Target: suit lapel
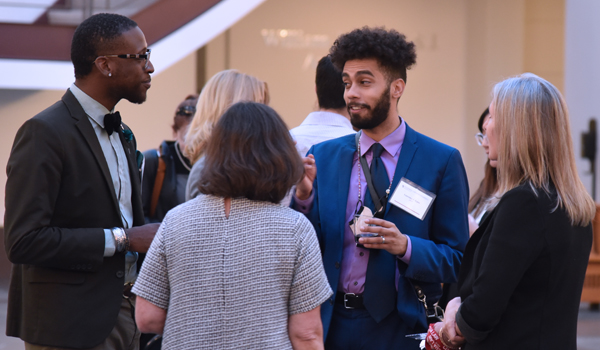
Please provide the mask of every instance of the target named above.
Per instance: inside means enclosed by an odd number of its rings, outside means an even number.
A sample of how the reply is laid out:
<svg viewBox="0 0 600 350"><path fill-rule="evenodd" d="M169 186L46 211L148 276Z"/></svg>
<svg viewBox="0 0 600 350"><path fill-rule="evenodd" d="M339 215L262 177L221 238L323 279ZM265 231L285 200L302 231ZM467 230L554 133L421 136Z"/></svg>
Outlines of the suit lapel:
<svg viewBox="0 0 600 350"><path fill-rule="evenodd" d="M417 133L411 128L406 123L406 132L401 151L399 157L394 176L391 189L390 196L393 194L395 189L400 182L401 178L405 176L411 164L415 154L418 148L417 139ZM390 208L391 208L392 204L388 201L386 208L386 215Z"/></svg>
<svg viewBox="0 0 600 350"><path fill-rule="evenodd" d="M62 99L69 110L70 114L76 121L75 125L82 134L86 142L90 148L95 159L100 168L106 184L110 190L114 205L118 215L120 218L119 204L115 192L107 162L95 132L89 120L87 115L73 94L68 90L65 94Z"/></svg>

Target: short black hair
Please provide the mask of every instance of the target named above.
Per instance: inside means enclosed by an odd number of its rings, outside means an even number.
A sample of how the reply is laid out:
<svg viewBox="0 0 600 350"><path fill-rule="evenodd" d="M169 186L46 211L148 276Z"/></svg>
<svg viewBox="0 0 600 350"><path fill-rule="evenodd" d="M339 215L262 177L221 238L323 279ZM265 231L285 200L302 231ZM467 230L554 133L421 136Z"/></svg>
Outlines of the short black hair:
<svg viewBox="0 0 600 350"><path fill-rule="evenodd" d="M342 78L342 72L333 65L329 56L324 56L318 63L316 70L316 76L315 80L317 97L320 108L329 109L336 109L345 108L346 104L344 98L344 92L345 88Z"/></svg>
<svg viewBox="0 0 600 350"><path fill-rule="evenodd" d="M408 42L405 36L393 29L388 31L381 27L369 28L368 26L361 29L356 29L337 38L330 50L330 54L332 62L338 69L342 70L347 60L375 58L377 60L381 68L387 76L389 82L401 78L406 82L406 70L416 63L416 57L415 46L413 42Z"/></svg>
<svg viewBox="0 0 600 350"><path fill-rule="evenodd" d="M481 131L479 132L483 132L483 125L485 117L490 114L489 109L489 107L484 110L484 111L481 115L478 121L478 129Z"/></svg>
<svg viewBox="0 0 600 350"><path fill-rule="evenodd" d="M201 179L198 188L200 193L232 198L243 197L251 200L266 201L278 203L284 198L292 186L300 180L304 173L304 166L286 125L278 114L270 107L261 103L251 102L238 102L230 107L217 122L207 142L203 167L200 175Z"/></svg>
<svg viewBox="0 0 600 350"><path fill-rule="evenodd" d="M78 26L73 36L71 47L71 60L74 66L76 78L82 78L88 75L92 70L95 59L99 56L99 52L110 45L114 39L118 37L123 33L138 26L136 22L122 15L105 13L101 13L89 17Z"/></svg>

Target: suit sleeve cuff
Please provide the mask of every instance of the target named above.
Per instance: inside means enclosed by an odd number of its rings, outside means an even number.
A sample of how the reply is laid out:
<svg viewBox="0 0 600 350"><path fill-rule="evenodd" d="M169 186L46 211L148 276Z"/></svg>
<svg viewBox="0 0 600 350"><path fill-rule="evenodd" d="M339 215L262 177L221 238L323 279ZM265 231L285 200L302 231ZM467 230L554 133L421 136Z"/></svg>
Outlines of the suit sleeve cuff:
<svg viewBox="0 0 600 350"><path fill-rule="evenodd" d="M105 239L104 257L109 257L113 256L116 250L116 245L114 237L110 229L104 229Z"/></svg>
<svg viewBox="0 0 600 350"><path fill-rule="evenodd" d="M410 237L408 235L404 235L407 237L407 248L405 254L402 256L397 256L398 259L408 265L410 263L412 252L412 245Z"/></svg>
<svg viewBox="0 0 600 350"><path fill-rule="evenodd" d="M313 203L314 199L314 191L312 191L310 196L306 199L302 200L297 198L295 192L294 192L292 197L291 208L299 212L304 214L308 214L309 213Z"/></svg>
<svg viewBox="0 0 600 350"><path fill-rule="evenodd" d="M459 329L462 334L467 341L467 342L471 344L475 344L479 343L487 337L490 331L480 331L475 329L468 324L463 317L461 312L462 306L461 304L456 314L456 322Z"/></svg>

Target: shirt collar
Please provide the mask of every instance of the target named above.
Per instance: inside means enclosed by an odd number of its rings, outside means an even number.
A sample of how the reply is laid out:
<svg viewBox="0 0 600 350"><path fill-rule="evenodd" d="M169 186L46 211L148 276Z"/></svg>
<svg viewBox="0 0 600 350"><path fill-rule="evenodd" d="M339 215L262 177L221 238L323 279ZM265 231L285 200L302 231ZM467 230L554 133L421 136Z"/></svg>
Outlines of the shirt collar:
<svg viewBox="0 0 600 350"><path fill-rule="evenodd" d="M104 115L111 113L108 109L85 93L73 83L70 87L70 90L81 105L86 114L93 120L103 128L104 128Z"/></svg>
<svg viewBox="0 0 600 350"><path fill-rule="evenodd" d="M400 116L401 125L391 133L379 142L383 146L384 150L388 152L391 156L395 156L400 149L403 143L405 137L406 131L406 124ZM371 147L376 141L374 140L363 132L361 132L360 142L361 148L361 156L364 156L365 154Z"/></svg>
<svg viewBox="0 0 600 350"><path fill-rule="evenodd" d="M331 112L325 111L316 111L310 113L301 124L304 125L323 125L340 126L352 129L352 125L349 119L339 114Z"/></svg>

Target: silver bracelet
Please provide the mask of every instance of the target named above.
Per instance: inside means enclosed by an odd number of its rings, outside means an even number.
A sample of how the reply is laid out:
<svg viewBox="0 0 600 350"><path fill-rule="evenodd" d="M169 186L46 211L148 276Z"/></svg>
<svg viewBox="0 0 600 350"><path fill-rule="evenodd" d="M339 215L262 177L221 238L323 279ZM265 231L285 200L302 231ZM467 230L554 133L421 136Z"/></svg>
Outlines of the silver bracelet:
<svg viewBox="0 0 600 350"><path fill-rule="evenodd" d="M119 227L115 227L111 229L111 231L114 237L116 244L116 251L119 252L124 252L129 250L129 239L124 229Z"/></svg>

